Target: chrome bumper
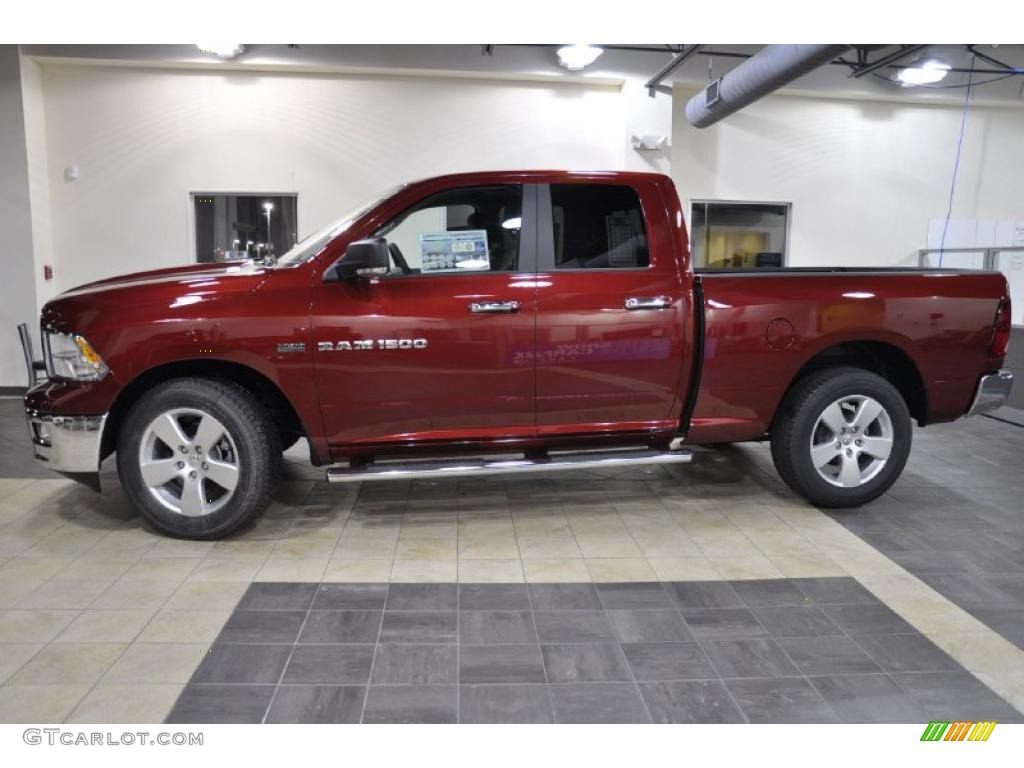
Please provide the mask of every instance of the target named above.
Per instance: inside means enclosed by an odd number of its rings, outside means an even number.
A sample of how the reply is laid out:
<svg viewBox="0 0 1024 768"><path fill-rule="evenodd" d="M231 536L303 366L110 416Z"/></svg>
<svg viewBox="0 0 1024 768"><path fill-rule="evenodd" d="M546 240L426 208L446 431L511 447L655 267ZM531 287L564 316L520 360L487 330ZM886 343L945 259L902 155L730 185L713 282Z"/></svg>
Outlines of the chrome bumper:
<svg viewBox="0 0 1024 768"><path fill-rule="evenodd" d="M27 409L26 416L35 458L47 468L64 473L95 473L99 471L102 434L107 415L89 416L70 416L43 414Z"/></svg>
<svg viewBox="0 0 1024 768"><path fill-rule="evenodd" d="M1004 405L1011 391L1014 377L1010 370L1004 369L994 374L986 375L981 377L974 399L966 415L971 416L992 411Z"/></svg>

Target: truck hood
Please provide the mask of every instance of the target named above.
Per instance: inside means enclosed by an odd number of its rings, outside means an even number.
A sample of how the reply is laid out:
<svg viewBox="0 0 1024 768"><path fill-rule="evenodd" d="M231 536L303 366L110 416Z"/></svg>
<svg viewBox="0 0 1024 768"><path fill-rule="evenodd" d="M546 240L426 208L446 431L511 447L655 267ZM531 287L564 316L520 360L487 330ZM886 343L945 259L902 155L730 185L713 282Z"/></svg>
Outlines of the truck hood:
<svg viewBox="0 0 1024 768"><path fill-rule="evenodd" d="M202 304L252 292L266 279L267 271L264 267L243 260L213 264L190 265L135 273L101 280L76 287L54 298L43 308L42 325L59 330L70 330L102 318L104 325L118 323L117 316L124 316L127 309L154 306L153 320L188 317L203 313Z"/></svg>
<svg viewBox="0 0 1024 768"><path fill-rule="evenodd" d="M245 278L256 274L263 275L266 271L261 267L248 260L237 260L227 262L204 264L193 264L126 274L81 285L61 294L61 298L86 295L108 290L153 285L189 285L198 280L203 281L213 279L217 280L240 277Z"/></svg>

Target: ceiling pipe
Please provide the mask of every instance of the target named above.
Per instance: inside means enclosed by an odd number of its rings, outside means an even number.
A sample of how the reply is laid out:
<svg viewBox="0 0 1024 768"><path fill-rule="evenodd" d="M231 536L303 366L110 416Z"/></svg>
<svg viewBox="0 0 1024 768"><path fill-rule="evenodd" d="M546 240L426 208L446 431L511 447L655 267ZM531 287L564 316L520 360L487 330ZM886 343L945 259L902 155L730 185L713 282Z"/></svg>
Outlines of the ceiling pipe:
<svg viewBox="0 0 1024 768"><path fill-rule="evenodd" d="M864 66L858 68L851 72L849 77L854 78L860 78L877 70L890 65L922 50L929 46L926 45L907 45L892 53Z"/></svg>
<svg viewBox="0 0 1024 768"><path fill-rule="evenodd" d="M695 127L702 128L710 126L803 75L830 61L850 49L850 45L798 45L789 44L767 46L750 58L727 73L690 99L685 108L686 119Z"/></svg>
<svg viewBox="0 0 1024 768"><path fill-rule="evenodd" d="M649 95L654 95L654 91L669 74L686 61L691 58L703 48L703 44L695 44L683 49L674 55L672 59L661 68L650 80L645 83L644 87L649 91Z"/></svg>

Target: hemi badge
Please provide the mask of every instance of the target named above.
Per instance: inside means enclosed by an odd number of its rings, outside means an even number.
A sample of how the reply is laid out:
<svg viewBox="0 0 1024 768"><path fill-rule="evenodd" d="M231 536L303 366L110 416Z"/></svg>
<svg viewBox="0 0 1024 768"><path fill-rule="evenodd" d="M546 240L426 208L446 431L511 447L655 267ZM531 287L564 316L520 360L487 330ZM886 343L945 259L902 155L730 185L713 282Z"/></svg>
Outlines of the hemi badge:
<svg viewBox="0 0 1024 768"><path fill-rule="evenodd" d="M277 350L279 353L300 352L305 352L305 343L301 342L285 342L277 344Z"/></svg>

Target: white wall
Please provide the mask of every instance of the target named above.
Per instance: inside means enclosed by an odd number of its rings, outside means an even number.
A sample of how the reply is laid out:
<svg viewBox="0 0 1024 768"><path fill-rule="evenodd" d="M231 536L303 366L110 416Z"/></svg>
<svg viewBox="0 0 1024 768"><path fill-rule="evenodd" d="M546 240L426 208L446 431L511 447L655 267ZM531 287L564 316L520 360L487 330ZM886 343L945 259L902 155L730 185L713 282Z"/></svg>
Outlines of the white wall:
<svg viewBox="0 0 1024 768"><path fill-rule="evenodd" d="M425 176L467 170L507 168L620 168L624 167L626 121L619 87L448 78L217 73L200 71L44 65L43 76L50 181L53 247L57 257L57 287L62 290L103 276L188 262L194 258L188 192L242 191L298 192L299 237L324 225L361 200L393 184ZM80 179L66 183L62 173L68 165L78 165Z"/></svg>
<svg viewBox="0 0 1024 768"><path fill-rule="evenodd" d="M16 46L0 46L0 245L0 338L0 387L16 387L26 385L26 374L21 350L15 326L24 321L34 328L38 323L33 264L33 248L28 163L26 155L25 126L18 50Z"/></svg>
<svg viewBox="0 0 1024 768"><path fill-rule="evenodd" d="M25 129L25 146L28 172L29 198L32 216L33 259L34 267L37 305L39 309L57 293L55 280L44 280L44 265L53 266L54 257L52 240L48 154L41 66L23 55L20 60Z"/></svg>
<svg viewBox="0 0 1024 768"><path fill-rule="evenodd" d="M916 249L927 247L928 219L945 215L961 116L957 105L934 105L782 95L769 96L706 130L688 125L682 112L693 90L677 86L674 96L672 174L688 213L691 198L792 203L789 260L791 266L916 264ZM1024 107L976 107L971 108L963 147L953 217L981 219L1024 219Z"/></svg>

